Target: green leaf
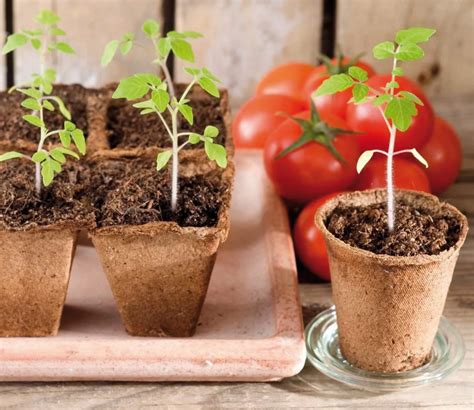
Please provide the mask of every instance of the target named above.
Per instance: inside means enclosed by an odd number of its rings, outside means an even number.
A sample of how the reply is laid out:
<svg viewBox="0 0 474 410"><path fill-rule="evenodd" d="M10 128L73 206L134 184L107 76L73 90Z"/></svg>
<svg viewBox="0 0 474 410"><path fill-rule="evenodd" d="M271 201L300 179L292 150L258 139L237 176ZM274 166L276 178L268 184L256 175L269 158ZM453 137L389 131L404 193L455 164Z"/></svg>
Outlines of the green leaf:
<svg viewBox="0 0 474 410"><path fill-rule="evenodd" d="M83 155L85 155L86 151L86 143L83 131L77 128L71 132L71 134L72 138L76 147L78 148L79 152Z"/></svg>
<svg viewBox="0 0 474 410"><path fill-rule="evenodd" d="M191 133L188 138L188 142L193 145L199 143L201 140L201 135L200 135L196 133Z"/></svg>
<svg viewBox="0 0 474 410"><path fill-rule="evenodd" d="M368 94L369 90L368 86L364 84L355 84L355 85L352 91L354 101L357 103L362 102Z"/></svg>
<svg viewBox="0 0 474 410"><path fill-rule="evenodd" d="M49 97L56 102L58 106L60 112L67 120L71 120L71 114L69 110L66 107L64 103L61 98L55 96Z"/></svg>
<svg viewBox="0 0 474 410"><path fill-rule="evenodd" d="M412 122L412 118L417 114L417 110L414 102L408 99L404 98L399 98L395 97L388 103L385 109L385 116L393 121L393 123L397 129L403 132L407 130L410 126Z"/></svg>
<svg viewBox="0 0 474 410"><path fill-rule="evenodd" d="M44 100L42 104L45 109L49 111L54 111L54 107L52 103L47 100Z"/></svg>
<svg viewBox="0 0 474 410"><path fill-rule="evenodd" d="M26 35L18 33L13 33L15 34L12 34L7 37L7 41L2 50L2 54L6 54L28 43L28 38Z"/></svg>
<svg viewBox="0 0 474 410"><path fill-rule="evenodd" d="M190 125L192 125L194 120L192 108L188 105L184 104L179 104L178 107L179 112L180 112Z"/></svg>
<svg viewBox="0 0 474 410"><path fill-rule="evenodd" d="M44 123L38 116L34 115L24 115L22 118L29 123L35 126L40 128L45 126Z"/></svg>
<svg viewBox="0 0 474 410"><path fill-rule="evenodd" d="M145 109L141 111L140 110L140 115L146 115L148 114L155 113L155 110L153 109Z"/></svg>
<svg viewBox="0 0 474 410"><path fill-rule="evenodd" d="M71 150L62 147L58 147L54 149L57 150L66 155L68 155L74 157L76 159L80 159L79 155L75 152Z"/></svg>
<svg viewBox="0 0 474 410"><path fill-rule="evenodd" d="M185 31L181 34L187 38L198 39L196 38L201 38L204 36L201 33L193 31Z"/></svg>
<svg viewBox="0 0 474 410"><path fill-rule="evenodd" d="M43 34L43 30L41 29L24 30L26 29L20 31L23 31L21 32L29 36L34 36L32 37L38 36Z"/></svg>
<svg viewBox="0 0 474 410"><path fill-rule="evenodd" d="M396 81L390 81L385 85L385 89L389 90L390 89L395 88L399 88L399 83Z"/></svg>
<svg viewBox="0 0 474 410"><path fill-rule="evenodd" d="M194 62L194 53L192 49L191 44L185 40L176 38L171 39L171 48L174 54L179 58L186 61L190 62Z"/></svg>
<svg viewBox="0 0 474 410"><path fill-rule="evenodd" d="M197 76L200 75L201 71L201 70L196 68L190 67L185 67L184 70L186 72L193 76Z"/></svg>
<svg viewBox="0 0 474 410"><path fill-rule="evenodd" d="M51 30L51 34L55 36L62 36L66 35L66 32L62 29L58 27L53 27Z"/></svg>
<svg viewBox="0 0 474 410"><path fill-rule="evenodd" d="M166 151L165 151L158 154L156 160L156 169L159 171L166 166L172 155L172 151L170 150Z"/></svg>
<svg viewBox="0 0 474 410"><path fill-rule="evenodd" d="M227 164L227 154L225 148L221 145L206 141L205 144L205 151L208 157L212 160L216 162L218 166L222 168L226 168Z"/></svg>
<svg viewBox="0 0 474 410"><path fill-rule="evenodd" d="M135 74L135 77L145 83L155 86L159 86L163 84L162 80L156 75L151 73L139 73Z"/></svg>
<svg viewBox="0 0 474 410"><path fill-rule="evenodd" d="M45 187L49 186L52 182L54 178L53 162L56 162L49 158L42 162L41 167L41 172L43 183Z"/></svg>
<svg viewBox="0 0 474 410"><path fill-rule="evenodd" d="M75 50L68 44L64 42L60 42L56 43L56 49L61 52L63 53L70 54L75 54Z"/></svg>
<svg viewBox="0 0 474 410"><path fill-rule="evenodd" d="M401 95L419 105L423 106L424 104L422 100L419 97L412 93L411 92L402 90L402 91L399 92L398 95Z"/></svg>
<svg viewBox="0 0 474 410"><path fill-rule="evenodd" d="M148 19L143 23L142 27L142 31L150 38L157 37L160 33L160 26L158 22L154 20L150 19Z"/></svg>
<svg viewBox="0 0 474 410"><path fill-rule="evenodd" d="M391 95L387 94L383 94L376 97L377 98L373 101L373 105L376 107L380 106L384 103L386 103L392 99L393 98Z"/></svg>
<svg viewBox="0 0 474 410"><path fill-rule="evenodd" d="M376 45L372 50L374 58L379 59L384 59L393 57L395 49L395 45L394 43L389 41L385 41Z"/></svg>
<svg viewBox="0 0 474 410"><path fill-rule="evenodd" d="M61 164L63 164L66 162L66 158L64 154L61 151L57 149L53 149L50 153L51 157L55 160Z"/></svg>
<svg viewBox="0 0 474 410"><path fill-rule="evenodd" d="M162 58L166 59L168 57L169 53L171 50L171 43L170 39L166 38L160 38L157 43L156 47L158 52Z"/></svg>
<svg viewBox="0 0 474 410"><path fill-rule="evenodd" d="M47 157L48 159L48 155L46 152L42 151L38 151L33 154L31 158L35 163L39 163L43 162Z"/></svg>
<svg viewBox="0 0 474 410"><path fill-rule="evenodd" d="M21 102L21 106L30 110L37 111L41 109L41 106L39 102L35 99L31 98L27 98Z"/></svg>
<svg viewBox="0 0 474 410"><path fill-rule="evenodd" d="M120 51L122 55L127 55L130 51L131 50L133 45L133 41L129 40L125 42L123 42L120 46Z"/></svg>
<svg viewBox="0 0 474 410"><path fill-rule="evenodd" d="M102 55L101 62L102 67L106 66L111 62L115 55L119 45L119 41L117 40L111 40L106 46Z"/></svg>
<svg viewBox="0 0 474 410"><path fill-rule="evenodd" d="M313 94L316 97L324 95L328 95L343 91L351 87L354 83L353 79L348 75L344 73L333 75L324 81Z"/></svg>
<svg viewBox="0 0 474 410"><path fill-rule="evenodd" d="M160 113L164 112L169 103L170 99L169 93L163 90L154 90L152 93L152 100L156 107Z"/></svg>
<svg viewBox="0 0 474 410"><path fill-rule="evenodd" d="M147 108L152 109L156 106L155 105L152 100L147 100L145 101L141 101L133 104L133 107L138 108Z"/></svg>
<svg viewBox="0 0 474 410"><path fill-rule="evenodd" d="M213 96L217 98L219 97L220 93L218 88L214 82L214 81L210 79L207 77L202 77L198 79L198 81L199 85L208 93Z"/></svg>
<svg viewBox="0 0 474 410"><path fill-rule="evenodd" d="M417 151L418 150L414 148L410 150L412 151L411 152L414 157L427 168L429 167L429 165L425 158Z"/></svg>
<svg viewBox="0 0 474 410"><path fill-rule="evenodd" d="M45 70L44 77L43 77L46 81L51 83L55 81L56 79L56 70L50 68Z"/></svg>
<svg viewBox="0 0 474 410"><path fill-rule="evenodd" d="M64 124L64 129L67 131L72 131L76 129L76 125L73 122L69 121L65 121Z"/></svg>
<svg viewBox="0 0 474 410"><path fill-rule="evenodd" d="M33 38L30 40L32 45L34 49L38 50L40 49L42 44L40 39Z"/></svg>
<svg viewBox="0 0 474 410"><path fill-rule="evenodd" d="M363 169L371 159L373 156L375 151L373 150L369 150L364 152L363 152L358 159L356 167L357 173L360 174Z"/></svg>
<svg viewBox="0 0 474 410"><path fill-rule="evenodd" d="M36 16L36 21L42 24L49 25L53 25L57 24L60 20L59 16L52 11L50 10L43 10Z"/></svg>
<svg viewBox="0 0 474 410"><path fill-rule="evenodd" d="M127 100L131 100L141 98L149 92L149 85L140 78L136 76L130 76L132 77L127 77L121 80L119 84L112 97L112 98L116 99L121 98L126 98Z"/></svg>
<svg viewBox="0 0 474 410"><path fill-rule="evenodd" d="M208 127L207 125L204 131L204 136L206 137L215 138L219 135L219 131L217 127L209 125Z"/></svg>
<svg viewBox="0 0 474 410"><path fill-rule="evenodd" d="M60 140L63 146L67 148L71 145L71 137L70 132L66 131L59 131L59 134Z"/></svg>
<svg viewBox="0 0 474 410"><path fill-rule="evenodd" d="M401 61L415 61L420 59L424 57L424 52L422 48L417 45L412 43L409 43L404 45L400 46L399 50L396 54L396 58Z"/></svg>
<svg viewBox="0 0 474 410"><path fill-rule="evenodd" d="M6 161L12 159L21 158L23 155L20 153L15 151L11 151L0 155L0 162Z"/></svg>
<svg viewBox="0 0 474 410"><path fill-rule="evenodd" d="M395 76L403 76L404 74L404 72L402 68L400 67L396 67L396 68L392 70L392 74Z"/></svg>
<svg viewBox="0 0 474 410"><path fill-rule="evenodd" d="M214 75L210 70L205 67L204 67L200 70L202 71L202 75L214 81L219 83L221 82L219 78Z"/></svg>
<svg viewBox="0 0 474 410"><path fill-rule="evenodd" d="M405 29L399 31L396 35L396 42L400 45L411 43L419 43L428 41L431 37L436 31L436 30L430 28L418 27L413 28Z"/></svg>
<svg viewBox="0 0 474 410"><path fill-rule="evenodd" d="M42 97L42 95L40 91L34 88L31 88L27 89L18 89L16 90L26 95L35 99L38 99Z"/></svg>
<svg viewBox="0 0 474 410"><path fill-rule="evenodd" d="M349 75L355 79L362 82L366 81L368 78L368 72L363 69L359 67L355 66L351 66L348 70Z"/></svg>

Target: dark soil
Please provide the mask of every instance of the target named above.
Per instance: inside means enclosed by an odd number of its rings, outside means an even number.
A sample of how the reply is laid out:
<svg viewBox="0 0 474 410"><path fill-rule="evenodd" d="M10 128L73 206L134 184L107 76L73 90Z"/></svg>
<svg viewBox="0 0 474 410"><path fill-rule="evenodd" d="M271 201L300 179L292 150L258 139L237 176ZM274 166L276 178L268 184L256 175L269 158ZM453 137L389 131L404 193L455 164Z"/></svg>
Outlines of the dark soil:
<svg viewBox="0 0 474 410"><path fill-rule="evenodd" d="M184 227L211 227L216 225L224 193L230 188L223 184L217 172L206 176L180 177L179 182L178 208L175 214L171 210L171 197L170 176L165 172L156 172L155 159L140 159L136 160L110 160L93 163L91 187L91 196L97 217L97 226L101 227L116 225L138 225L160 221L174 221Z"/></svg>
<svg viewBox="0 0 474 410"><path fill-rule="evenodd" d="M430 210L416 209L406 204L398 202L396 209L396 223L394 232L389 233L387 226L386 204L382 203L364 207L339 207L335 209L326 222L327 229L338 238L352 246L379 254L398 256L435 255L453 246L458 240L461 229L460 221L454 217L442 212L442 209Z"/></svg>
<svg viewBox="0 0 474 410"><path fill-rule="evenodd" d="M86 176L89 171L78 163L69 163L65 165L62 173L57 176L48 188L43 188L41 196L37 195L34 186L35 165L31 162L26 160L12 160L0 164L0 224L10 229L25 229L31 227L49 225L55 223L77 223L83 225L93 224L94 219L90 208L86 207L80 200L84 189L84 182L90 178Z"/></svg>
<svg viewBox="0 0 474 410"><path fill-rule="evenodd" d="M171 147L171 141L159 117L154 114L140 115L140 110L132 106L132 103L120 100L113 100L112 104L109 106L107 116L107 128L110 134L109 141L111 148L119 148L123 149L152 147L156 146L161 147ZM180 131L193 131L202 133L207 125L212 125L218 127L220 134L216 141L222 144L225 140L225 128L222 109L221 111L220 100L209 95L192 91L189 95L191 100L190 105L192 106L194 115L194 123L191 127L188 122L180 116L181 120ZM184 149L191 149L202 148L202 144L193 145L189 144ZM163 115L168 124L170 123L170 116L166 111ZM178 94L184 91L183 86L178 86L177 89Z"/></svg>
<svg viewBox="0 0 474 410"><path fill-rule="evenodd" d="M38 128L31 125L22 119L22 116L30 113L30 110L21 107L20 103L27 97L18 92L6 93L8 92L0 92L0 139L14 143L15 141L24 140L36 143L36 145L39 141ZM78 128L82 129L87 137L87 116L86 112L87 104L87 91L83 86L76 84L71 85L58 85L54 87L52 95L60 97L71 112L72 120ZM60 114L56 104L52 102L56 109L53 113L45 109L45 123L49 130L63 129L64 117ZM48 139L49 144L57 142L56 135Z"/></svg>

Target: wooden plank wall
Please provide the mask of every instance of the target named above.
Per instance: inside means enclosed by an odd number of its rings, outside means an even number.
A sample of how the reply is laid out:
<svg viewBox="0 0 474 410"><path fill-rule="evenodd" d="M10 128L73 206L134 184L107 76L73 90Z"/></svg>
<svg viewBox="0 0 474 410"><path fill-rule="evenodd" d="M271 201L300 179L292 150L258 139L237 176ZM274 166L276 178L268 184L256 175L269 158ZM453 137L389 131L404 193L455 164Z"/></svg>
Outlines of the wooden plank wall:
<svg viewBox="0 0 474 410"><path fill-rule="evenodd" d="M424 25L436 27L439 33L426 48L427 58L421 62L409 64L406 69L409 76L423 83L430 96L468 95L474 93L473 69L474 55L472 44L474 37L474 0L338 0L335 15L327 16L330 0L83 0L11 0L14 6L14 29L31 26L32 20L40 8L51 8L60 14L71 41L77 51L77 56L56 55L52 57L58 69L61 81L82 83L88 86L98 86L134 72L152 69L149 63L152 56L138 50L126 58L120 57L105 70L100 67L100 57L105 43L126 31L138 32L142 21L151 16L163 22L163 13L168 16L167 26L181 30L185 29L201 31L206 37L195 41L196 64L209 66L230 89L233 105L238 106L252 94L256 83L263 73L275 64L293 60L316 62L320 51L323 20L335 20L336 40L347 54L355 54L368 48L378 41L391 38L397 29L413 25ZM32 50L19 50L15 56L15 79L17 83L28 79L31 72L36 68ZM185 78L180 61L175 63L175 78L181 81ZM6 0L0 0L0 23L4 28L5 20L4 13ZM0 67L0 84L5 85L6 70L3 58ZM369 54L367 59L381 71L388 68L384 62L373 61ZM164 4L173 11L164 13Z"/></svg>

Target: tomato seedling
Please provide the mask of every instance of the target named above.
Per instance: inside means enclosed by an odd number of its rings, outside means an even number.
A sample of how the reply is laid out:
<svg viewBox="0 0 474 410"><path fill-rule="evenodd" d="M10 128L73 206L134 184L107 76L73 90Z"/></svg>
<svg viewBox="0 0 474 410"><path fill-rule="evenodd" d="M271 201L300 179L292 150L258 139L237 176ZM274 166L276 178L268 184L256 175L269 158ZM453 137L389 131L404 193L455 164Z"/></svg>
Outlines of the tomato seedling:
<svg viewBox="0 0 474 410"><path fill-rule="evenodd" d="M162 122L172 142L172 149L161 152L157 155L156 166L158 171L166 167L170 159L172 160L171 208L175 212L177 208L178 186L179 152L188 144L204 143L206 155L224 169L227 165L227 157L225 147L214 141L220 132L215 126L207 125L201 134L194 132L179 132L180 114L191 126L193 122L193 110L187 97L194 85L199 84L206 92L215 97L219 97L218 78L206 68L187 67L183 70L193 78L178 99L166 62L172 52L175 57L191 63L194 63L194 53L189 40L199 38L201 34L191 31L180 32L172 31L161 37L160 24L153 20L146 20L141 28L143 32L152 45L155 53L153 63L158 64L164 74L164 81L157 75L150 73L139 73L121 80L113 95L115 99L124 98L129 101L138 100L133 106L140 110L141 115L155 114ZM127 33L119 40L112 40L106 45L102 58L102 65L106 66L111 62L118 50L124 55L128 54L134 45L145 46L136 41L134 33ZM166 110L170 114L171 124L168 124L163 115ZM180 143L183 138L187 138Z"/></svg>
<svg viewBox="0 0 474 410"><path fill-rule="evenodd" d="M67 43L63 41L51 41L50 37L60 37L66 35L65 31L58 27L60 19L56 14L48 10L43 10L36 16L37 28L25 30L9 35L3 48L2 54L7 54L22 46L29 44L37 51L40 64L40 73L33 73L31 83L12 87L9 92L16 91L22 93L27 97L21 102L21 106L31 111L31 113L23 116L24 120L39 129L39 141L36 152L32 156L15 151L6 152L0 156L0 162L17 158L25 158L32 161L36 164L35 171L35 187L37 194L41 194L42 183L46 188L51 184L55 176L61 172L67 156L79 159L79 155L70 149L72 141L80 154L84 155L86 151L86 144L84 134L71 120L71 114L60 97L53 95L53 84L56 79L56 71L52 68L47 68L46 63L47 55L55 50L68 54L74 54L74 49ZM56 107L65 119L63 129L57 130L49 130L44 120L44 110L55 111ZM44 146L46 140L55 135L59 135L62 146L56 146L49 150Z"/></svg>
<svg viewBox="0 0 474 410"><path fill-rule="evenodd" d="M429 164L415 148L394 151L397 131L405 132L413 122L413 118L418 114L417 105L423 105L422 99L407 90L396 91L400 86L396 78L403 75L403 69L397 65L399 61L411 61L420 60L425 54L419 43L427 42L436 30L428 28L418 27L401 30L397 33L394 41L387 41L377 44L373 49L373 56L377 59L393 59L390 81L387 82L382 92L367 84L368 74L366 70L356 66L350 67L347 73L336 74L325 80L315 92L314 97L334 94L352 88L352 97L351 102L358 104L371 103L379 110L389 131L389 144L387 152L379 149L365 151L360 156L357 165L357 170L359 174L376 152L387 156L386 174L387 182L387 215L389 232L393 231L395 223L395 205L393 175L393 156L405 153L410 153L427 168Z"/></svg>

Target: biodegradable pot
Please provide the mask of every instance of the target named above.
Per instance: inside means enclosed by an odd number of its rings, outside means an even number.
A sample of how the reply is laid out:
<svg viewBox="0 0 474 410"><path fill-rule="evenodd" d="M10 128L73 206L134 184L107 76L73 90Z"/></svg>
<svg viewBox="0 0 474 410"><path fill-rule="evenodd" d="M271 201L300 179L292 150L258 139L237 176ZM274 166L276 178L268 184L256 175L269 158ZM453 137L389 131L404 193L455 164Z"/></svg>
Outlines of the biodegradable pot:
<svg viewBox="0 0 474 410"><path fill-rule="evenodd" d="M62 225L57 226L39 227L24 231L11 231L4 229L0 229L0 264L2 268L0 274L0 336L49 336L57 334L67 290L78 230Z"/></svg>
<svg viewBox="0 0 474 410"><path fill-rule="evenodd" d="M467 218L451 205L440 202L436 196L412 191L396 191L396 199L422 209L433 209L438 208L459 220L461 228L459 239L451 248L437 255L423 255L404 257L380 255L351 246L334 236L326 227L326 220L337 206L365 206L386 201L386 190L371 190L363 192L354 192L340 195L330 200L320 208L316 216L316 224L324 235L328 252L331 273L333 297L336 307L339 337L341 352L348 361L355 366L366 370L392 373L416 368L422 365L429 359L432 346L444 305L460 249L466 238L468 227Z"/></svg>
<svg viewBox="0 0 474 410"><path fill-rule="evenodd" d="M165 336L186 337L194 334L205 297L219 246L226 240L229 229L230 188L222 201L216 226L203 228L181 227L173 222L154 222L136 226L130 225L103 227L91 232L91 237L105 271L126 329L129 334L137 336ZM223 181L231 187L234 170L231 163L222 175Z"/></svg>

